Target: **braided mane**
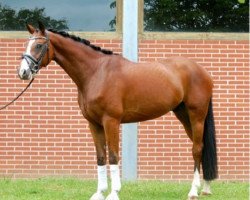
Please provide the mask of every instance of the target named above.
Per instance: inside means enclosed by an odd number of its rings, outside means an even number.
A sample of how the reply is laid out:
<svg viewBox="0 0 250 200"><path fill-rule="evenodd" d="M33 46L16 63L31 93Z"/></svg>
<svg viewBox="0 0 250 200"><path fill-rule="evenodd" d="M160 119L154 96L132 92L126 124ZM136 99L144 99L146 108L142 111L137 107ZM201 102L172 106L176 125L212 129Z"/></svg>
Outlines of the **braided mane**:
<svg viewBox="0 0 250 200"><path fill-rule="evenodd" d="M102 47L96 46L90 43L90 41L86 40L74 35L70 35L70 34L64 31L60 31L53 29L48 29L48 31L55 33L67 38L71 38L73 40L77 42L79 42L90 47L96 51L98 51L108 55L110 55L114 54L113 52L109 50L104 49L100 48Z"/></svg>

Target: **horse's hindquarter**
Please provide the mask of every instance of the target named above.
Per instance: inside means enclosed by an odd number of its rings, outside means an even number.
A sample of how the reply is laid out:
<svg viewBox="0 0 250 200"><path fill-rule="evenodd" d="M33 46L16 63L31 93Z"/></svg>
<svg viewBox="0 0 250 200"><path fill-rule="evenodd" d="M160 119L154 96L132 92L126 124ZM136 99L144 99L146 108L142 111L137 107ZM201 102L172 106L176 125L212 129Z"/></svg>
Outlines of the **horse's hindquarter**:
<svg viewBox="0 0 250 200"><path fill-rule="evenodd" d="M178 76L181 83L183 87L183 101L191 107L199 105L202 106L203 103L207 104L210 100L212 95L213 82L211 77L207 71L201 66L195 62L186 58L180 57L176 57L178 58L172 58L167 60L163 60L162 63L167 66L170 70L175 71L176 76Z"/></svg>
<svg viewBox="0 0 250 200"><path fill-rule="evenodd" d="M178 75L177 77L174 72L161 63L145 63L141 64L132 64L128 66L125 66L123 71L124 75L125 84L124 88L123 105L123 113L122 122L133 122L146 120L158 117L164 114L173 109L182 101L183 95L183 90L181 82Z"/></svg>

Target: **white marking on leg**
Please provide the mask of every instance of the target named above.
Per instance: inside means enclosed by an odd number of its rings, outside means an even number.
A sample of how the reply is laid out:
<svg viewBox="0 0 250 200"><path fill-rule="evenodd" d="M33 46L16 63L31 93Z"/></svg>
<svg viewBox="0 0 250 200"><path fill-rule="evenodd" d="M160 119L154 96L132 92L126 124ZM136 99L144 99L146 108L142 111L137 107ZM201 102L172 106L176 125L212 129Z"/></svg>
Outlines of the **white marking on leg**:
<svg viewBox="0 0 250 200"><path fill-rule="evenodd" d="M191 189L188 195L190 197L198 197L198 190L201 184L200 183L200 176L197 168L196 167L194 174L194 176Z"/></svg>
<svg viewBox="0 0 250 200"><path fill-rule="evenodd" d="M103 166L98 166L98 191L104 192L105 191L108 189L107 174L107 166L105 165Z"/></svg>
<svg viewBox="0 0 250 200"><path fill-rule="evenodd" d="M111 192L106 199L107 200L119 200L118 193L119 192L121 188L120 173L119 166L117 165L110 165L110 169L111 181L112 182L111 187L112 192L111 190Z"/></svg>
<svg viewBox="0 0 250 200"><path fill-rule="evenodd" d="M210 186L210 181L206 181L205 179L203 186L202 193L206 195L212 194Z"/></svg>
<svg viewBox="0 0 250 200"><path fill-rule="evenodd" d="M89 199L92 200L104 200L105 198L103 194L103 192L104 192L108 189L107 174L107 166L105 165L103 166L99 166L97 167L98 177L98 183L97 192Z"/></svg>
<svg viewBox="0 0 250 200"><path fill-rule="evenodd" d="M117 165L110 165L110 172L112 184L112 191L116 191L119 192L121 188L120 173L119 166Z"/></svg>

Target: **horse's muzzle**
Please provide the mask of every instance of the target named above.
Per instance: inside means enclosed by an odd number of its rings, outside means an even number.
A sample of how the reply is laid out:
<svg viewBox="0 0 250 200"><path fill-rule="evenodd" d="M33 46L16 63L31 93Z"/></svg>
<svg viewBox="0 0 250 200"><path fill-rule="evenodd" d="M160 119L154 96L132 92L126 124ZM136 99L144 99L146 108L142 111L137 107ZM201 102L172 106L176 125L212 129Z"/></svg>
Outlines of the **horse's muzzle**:
<svg viewBox="0 0 250 200"><path fill-rule="evenodd" d="M20 79L25 80L30 80L32 77L32 73L30 69L24 69L20 67L18 68L17 69L17 73Z"/></svg>

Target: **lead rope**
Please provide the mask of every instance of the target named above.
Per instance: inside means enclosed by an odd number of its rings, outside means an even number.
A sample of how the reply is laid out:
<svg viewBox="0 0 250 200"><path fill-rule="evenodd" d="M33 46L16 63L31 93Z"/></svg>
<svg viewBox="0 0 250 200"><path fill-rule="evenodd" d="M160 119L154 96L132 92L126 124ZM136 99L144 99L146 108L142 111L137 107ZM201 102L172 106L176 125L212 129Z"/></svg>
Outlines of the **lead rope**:
<svg viewBox="0 0 250 200"><path fill-rule="evenodd" d="M4 106L2 107L0 107L0 110L3 110L4 109L13 103L27 90L34 80L34 78L31 79L31 80L24 90L16 97L10 102Z"/></svg>

